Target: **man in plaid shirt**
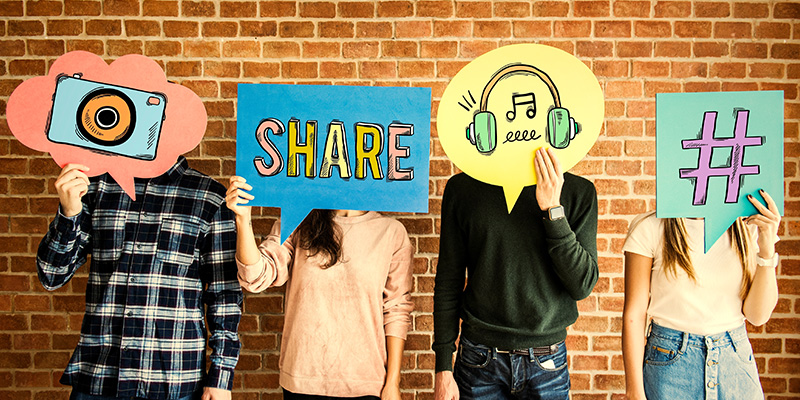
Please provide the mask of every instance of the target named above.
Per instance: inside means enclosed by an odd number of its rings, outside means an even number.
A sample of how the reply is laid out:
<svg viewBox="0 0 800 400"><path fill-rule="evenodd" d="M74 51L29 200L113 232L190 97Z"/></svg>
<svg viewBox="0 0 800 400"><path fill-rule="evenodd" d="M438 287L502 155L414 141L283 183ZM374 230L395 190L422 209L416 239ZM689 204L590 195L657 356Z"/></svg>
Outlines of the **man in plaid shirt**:
<svg viewBox="0 0 800 400"><path fill-rule="evenodd" d="M237 332L241 313L242 296L234 257L236 236L233 214L225 205L225 187L212 179L190 168L181 156L175 165L163 175L149 179L136 179L136 202L107 174L89 179L86 174L87 167L75 164L65 166L55 183L60 201L60 209L39 247L37 261L39 279L47 290L54 290L66 284L91 253L91 260L86 296L86 310L77 347L60 381L73 387L71 400L139 399L202 400L229 399L240 348ZM206 372L205 360L207 330L211 366Z"/></svg>

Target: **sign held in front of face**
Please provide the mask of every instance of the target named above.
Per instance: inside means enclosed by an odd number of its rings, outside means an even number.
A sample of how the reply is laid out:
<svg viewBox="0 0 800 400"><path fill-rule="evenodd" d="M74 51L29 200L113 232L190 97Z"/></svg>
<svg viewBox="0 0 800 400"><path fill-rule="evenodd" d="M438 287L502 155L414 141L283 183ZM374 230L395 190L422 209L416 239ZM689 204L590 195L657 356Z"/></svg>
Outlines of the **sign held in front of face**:
<svg viewBox="0 0 800 400"><path fill-rule="evenodd" d="M696 217L705 219L705 251L709 250L735 220L738 216L748 216L758 212L747 199L747 195L752 195L760 201L765 202L758 192L762 188L773 198L782 216L784 207L783 184L783 91L762 91L758 92L672 93L656 95L656 210L658 218Z"/></svg>
<svg viewBox="0 0 800 400"><path fill-rule="evenodd" d="M427 212L430 140L430 112L431 92L429 88L240 84L238 88L236 172L252 185L255 198L249 205L281 207L281 237L287 237L312 209L346 209L403 212Z"/></svg>
<svg viewBox="0 0 800 400"><path fill-rule="evenodd" d="M32 78L19 85L9 99L7 110L8 124L15 137L24 145L35 150L49 152L59 167L74 162L89 167L88 176L95 176L108 172L121 187L135 200L134 178L149 178L163 174L173 165L178 156L195 148L204 135L207 119L205 108L199 97L189 89L167 81L163 70L155 61L140 55L127 55L119 58L109 65L100 57L88 52L76 51L61 56L53 63L47 76Z"/></svg>
<svg viewBox="0 0 800 400"><path fill-rule="evenodd" d="M477 58L464 67L452 80L442 96L437 115L437 129L441 144L448 157L464 172L478 180L503 187L509 213L523 188L536 183L533 162L535 150L544 147L553 148L565 171L577 164L595 143L602 127L604 111L603 93L596 78L585 64L573 56L559 49L539 44L520 44L501 47Z"/></svg>

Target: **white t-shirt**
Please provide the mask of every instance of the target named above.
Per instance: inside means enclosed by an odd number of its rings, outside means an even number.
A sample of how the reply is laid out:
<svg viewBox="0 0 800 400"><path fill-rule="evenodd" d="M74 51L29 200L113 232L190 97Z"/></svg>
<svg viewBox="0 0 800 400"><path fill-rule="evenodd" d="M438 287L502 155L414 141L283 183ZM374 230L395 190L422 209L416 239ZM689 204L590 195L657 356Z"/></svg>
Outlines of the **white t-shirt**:
<svg viewBox="0 0 800 400"><path fill-rule="evenodd" d="M651 215L638 216L632 224L632 229L623 247L623 251L642 255L653 259L650 284L650 301L647 312L654 322L662 326L699 335L707 335L731 330L741 325L745 318L742 311L743 302L739 295L743 277L742 266L736 250L732 248L730 235L726 232L712 247L709 252L704 254L704 221L700 219L684 219L687 235L687 243L690 248L690 258L696 277L696 282L691 279L681 267L676 266L676 277L664 270L662 252L664 237L664 220Z"/></svg>

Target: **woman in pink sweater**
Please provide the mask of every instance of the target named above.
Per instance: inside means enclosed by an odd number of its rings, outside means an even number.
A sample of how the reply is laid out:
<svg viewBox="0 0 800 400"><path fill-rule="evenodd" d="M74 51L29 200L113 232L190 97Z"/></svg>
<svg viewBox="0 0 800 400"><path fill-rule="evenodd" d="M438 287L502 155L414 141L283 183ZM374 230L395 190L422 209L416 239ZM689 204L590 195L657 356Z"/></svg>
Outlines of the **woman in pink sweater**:
<svg viewBox="0 0 800 400"><path fill-rule="evenodd" d="M286 283L285 317L280 356L280 384L284 391L284 399L375 398L399 400L400 364L413 306L409 294L412 284L411 264L414 251L404 227L397 221L374 212L343 210L314 210L282 245L279 238L280 222L275 223L269 236L257 247L252 229L250 207L245 205L254 197L247 191L252 189L242 177L233 176L226 198L227 206L236 214L238 278L243 288L255 293Z"/></svg>

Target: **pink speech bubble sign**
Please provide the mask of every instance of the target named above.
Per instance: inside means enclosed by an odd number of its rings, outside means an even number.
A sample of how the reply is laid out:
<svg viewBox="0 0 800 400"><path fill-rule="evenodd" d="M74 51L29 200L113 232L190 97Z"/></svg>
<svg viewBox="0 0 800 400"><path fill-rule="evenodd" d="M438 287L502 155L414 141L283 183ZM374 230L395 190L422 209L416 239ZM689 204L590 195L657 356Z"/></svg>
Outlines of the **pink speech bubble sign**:
<svg viewBox="0 0 800 400"><path fill-rule="evenodd" d="M167 81L164 71L154 60L140 55L127 55L119 58L109 65L99 56L83 51L65 53L54 62L47 76L28 79L18 86L10 96L7 106L7 122L13 134L23 145L38 151L48 152L60 167L70 163L78 163L90 167L89 176L95 176L108 172L130 197L135 200L135 187L134 178L149 178L161 175L174 164L178 156L195 148L202 139L206 128L207 116L202 100L190 89ZM163 121L154 160L144 160L92 150L73 145L52 142L47 136L47 128L54 99L58 76L73 76L80 73L80 79L144 91L163 94L166 98ZM75 129L68 126L63 129Z"/></svg>

